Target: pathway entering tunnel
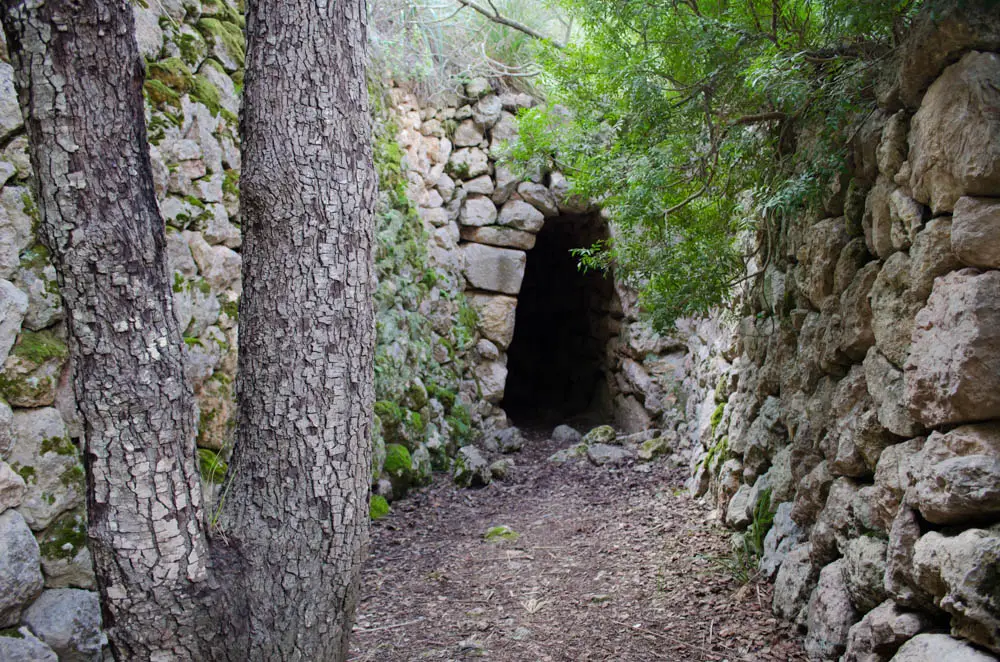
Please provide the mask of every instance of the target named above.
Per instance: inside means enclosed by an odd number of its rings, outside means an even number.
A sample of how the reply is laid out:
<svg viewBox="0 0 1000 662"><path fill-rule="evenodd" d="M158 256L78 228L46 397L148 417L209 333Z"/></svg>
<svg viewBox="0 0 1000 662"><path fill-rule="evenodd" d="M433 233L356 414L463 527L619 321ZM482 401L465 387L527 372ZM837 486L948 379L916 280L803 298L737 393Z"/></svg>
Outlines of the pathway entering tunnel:
<svg viewBox="0 0 1000 662"><path fill-rule="evenodd" d="M578 267L578 259L570 250L588 247L607 237L607 226L598 215L563 215L548 219L539 234L534 248L529 252L524 278L518 298L514 337L508 352L508 373L502 406L514 423L522 426L547 424L568 420L597 424L606 422L611 415L605 360L614 290L611 278L598 272L583 272Z"/></svg>

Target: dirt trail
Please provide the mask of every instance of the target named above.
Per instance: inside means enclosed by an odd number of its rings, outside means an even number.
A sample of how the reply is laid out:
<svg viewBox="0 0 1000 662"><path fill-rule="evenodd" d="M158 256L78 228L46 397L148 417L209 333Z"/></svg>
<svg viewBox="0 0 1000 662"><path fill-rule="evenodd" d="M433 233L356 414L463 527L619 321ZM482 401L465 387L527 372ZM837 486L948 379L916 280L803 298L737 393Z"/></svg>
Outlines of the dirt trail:
<svg viewBox="0 0 1000 662"><path fill-rule="evenodd" d="M797 635L771 615L769 586L753 583L741 588L718 563L728 550L728 532L707 520L707 509L688 498L680 487L680 475L655 462L644 473L633 466L596 467L583 460L560 465L545 460L561 446L542 438L530 438L525 450L513 456L517 464L512 478L480 490L458 490L443 475L429 488L396 505L393 513L373 526L372 553L365 571L351 658L355 662L483 659L508 661L805 660ZM520 535L516 540L486 542L482 535L492 526L507 525Z"/></svg>

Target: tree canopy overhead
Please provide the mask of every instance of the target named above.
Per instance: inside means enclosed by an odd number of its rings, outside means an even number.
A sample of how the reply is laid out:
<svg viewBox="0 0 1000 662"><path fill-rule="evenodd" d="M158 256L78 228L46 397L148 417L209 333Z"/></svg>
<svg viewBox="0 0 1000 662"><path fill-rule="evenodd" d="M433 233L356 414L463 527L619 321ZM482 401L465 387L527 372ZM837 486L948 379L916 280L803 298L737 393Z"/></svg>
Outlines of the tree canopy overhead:
<svg viewBox="0 0 1000 662"><path fill-rule="evenodd" d="M618 230L610 242L579 251L583 267L615 267L619 276L640 288L644 306L660 329L670 327L679 316L704 313L727 300L735 283L746 277L748 264L766 264L767 256L750 256L737 240L742 230L779 220L785 211L816 201L828 180L843 169L850 133L874 107L876 67L890 54L920 0L669 0L562 0L562 8L579 23L577 37L563 48L542 44L539 57L544 67L541 82L551 103L521 115L521 139L510 155L526 169L547 168L563 170L579 193L600 201Z"/></svg>

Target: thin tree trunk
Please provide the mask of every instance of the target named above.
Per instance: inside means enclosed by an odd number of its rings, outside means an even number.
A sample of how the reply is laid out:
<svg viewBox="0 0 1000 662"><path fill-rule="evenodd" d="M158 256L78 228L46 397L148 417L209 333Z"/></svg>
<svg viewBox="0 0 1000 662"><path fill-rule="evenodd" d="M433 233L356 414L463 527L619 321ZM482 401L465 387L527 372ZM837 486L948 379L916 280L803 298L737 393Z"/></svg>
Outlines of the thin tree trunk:
<svg viewBox="0 0 1000 662"><path fill-rule="evenodd" d="M173 313L164 252L164 226L156 205L143 114L142 86L143 73L134 35L132 8L122 0L5 0L0 11L15 69L36 175L42 239L52 253L68 315L69 345L76 371L75 392L84 419L90 541L104 607L105 626L118 660L203 659L198 642L206 625L198 608L208 580L208 557L201 510L201 490L194 446L194 400L183 373L181 339Z"/></svg>
<svg viewBox="0 0 1000 662"><path fill-rule="evenodd" d="M374 398L373 210L376 182L372 161L371 129L365 73L366 15L364 0L250 0L247 15L247 61L241 129L243 154L241 185L244 287L240 310L237 438L220 525L240 560L240 581L231 604L245 598L246 623L234 622L229 629L251 660L344 660L367 535L371 415Z"/></svg>

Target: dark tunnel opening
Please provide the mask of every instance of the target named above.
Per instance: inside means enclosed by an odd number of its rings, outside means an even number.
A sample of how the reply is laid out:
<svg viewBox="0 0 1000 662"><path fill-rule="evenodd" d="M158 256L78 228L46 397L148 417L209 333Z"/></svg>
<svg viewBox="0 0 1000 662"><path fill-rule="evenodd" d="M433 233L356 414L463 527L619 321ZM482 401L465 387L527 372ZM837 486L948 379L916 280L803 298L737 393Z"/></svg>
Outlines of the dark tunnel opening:
<svg viewBox="0 0 1000 662"><path fill-rule="evenodd" d="M524 278L518 299L514 337L508 352L508 374L502 406L515 424L523 426L551 425L566 422L583 426L607 422L612 416L606 376L606 349L611 327L611 311L614 289L611 277L596 271L583 272L578 267L579 258L570 253L571 249L588 247L607 237L607 225L596 215L550 217L538 235L535 247L529 251Z"/></svg>

